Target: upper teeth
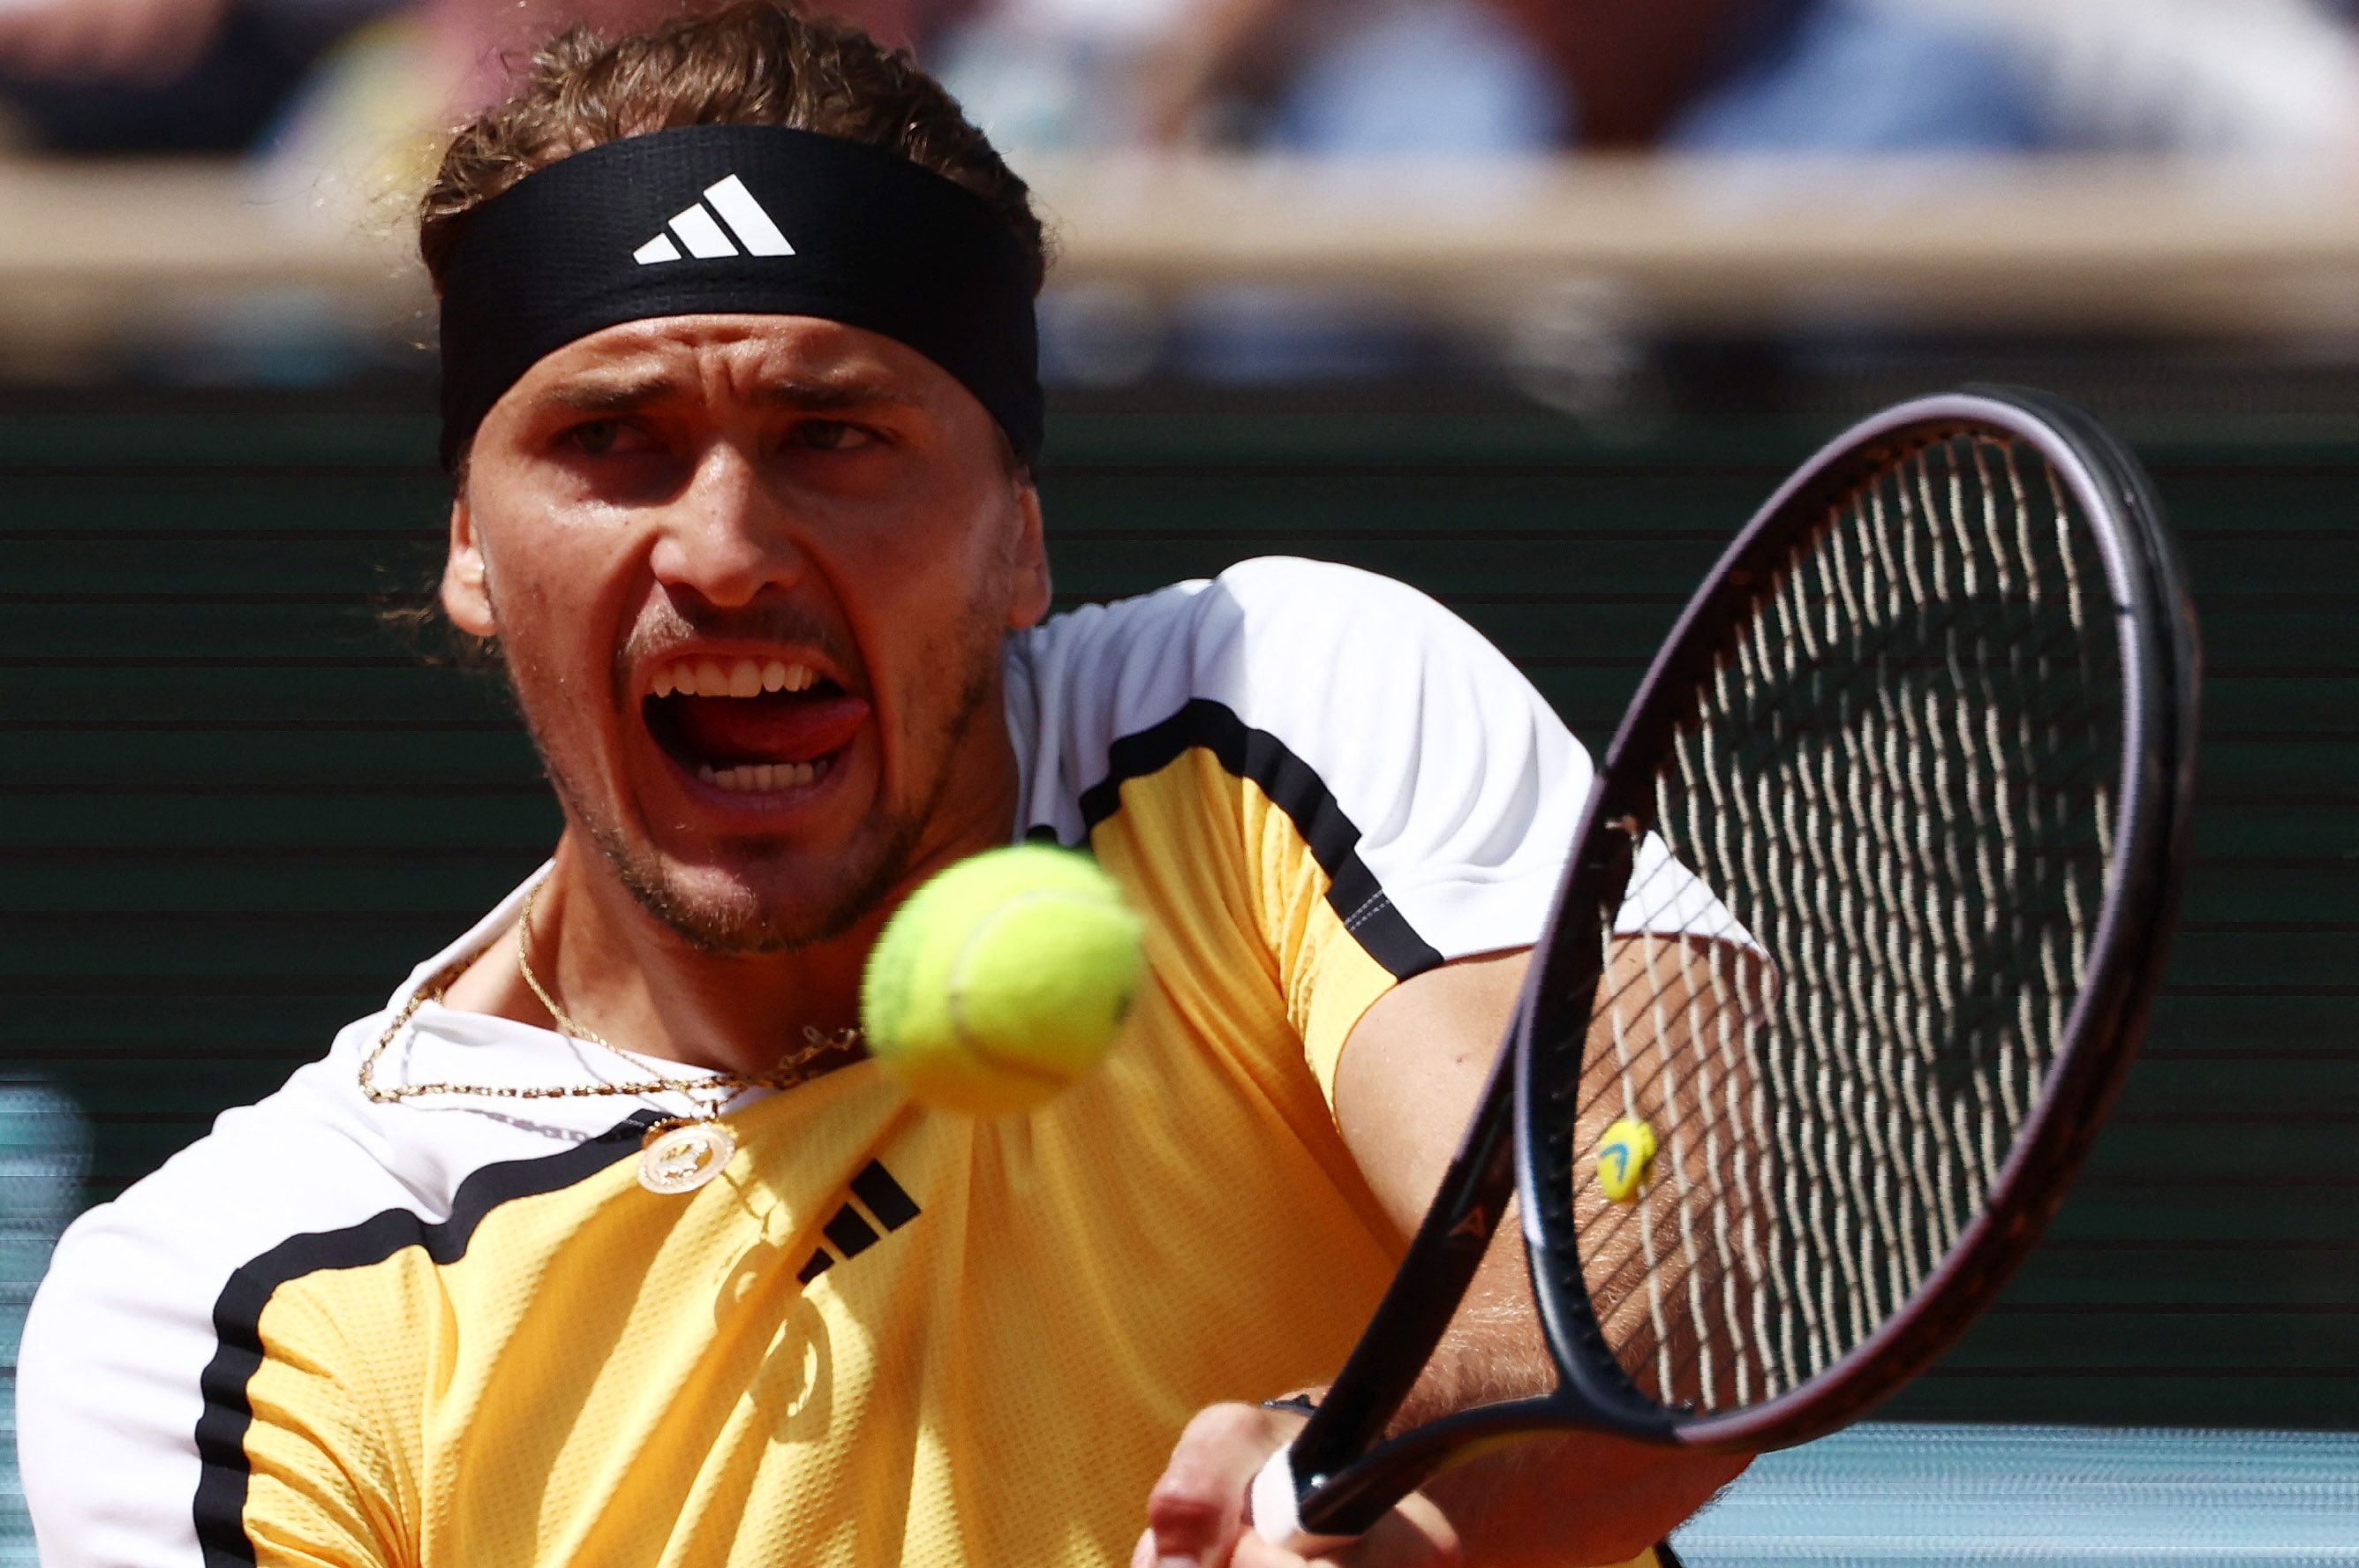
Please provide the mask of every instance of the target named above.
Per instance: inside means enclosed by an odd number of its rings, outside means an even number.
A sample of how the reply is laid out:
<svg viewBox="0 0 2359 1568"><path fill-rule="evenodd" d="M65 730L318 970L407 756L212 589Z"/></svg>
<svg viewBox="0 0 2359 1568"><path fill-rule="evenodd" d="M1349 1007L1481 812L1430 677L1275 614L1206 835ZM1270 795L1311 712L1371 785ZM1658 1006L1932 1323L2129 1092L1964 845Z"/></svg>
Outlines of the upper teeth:
<svg viewBox="0 0 2359 1568"><path fill-rule="evenodd" d="M798 691L810 688L818 678L810 666L776 659L762 661L743 658L726 662L711 659L680 660L658 670L653 680L653 695L662 697L675 694L713 697L753 697L767 691Z"/></svg>

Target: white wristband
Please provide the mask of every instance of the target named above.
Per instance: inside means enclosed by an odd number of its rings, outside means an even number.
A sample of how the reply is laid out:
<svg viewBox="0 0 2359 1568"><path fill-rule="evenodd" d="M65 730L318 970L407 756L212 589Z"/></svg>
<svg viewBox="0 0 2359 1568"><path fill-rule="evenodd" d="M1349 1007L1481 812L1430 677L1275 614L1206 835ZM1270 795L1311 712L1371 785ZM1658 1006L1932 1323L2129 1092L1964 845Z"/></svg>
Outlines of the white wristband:
<svg viewBox="0 0 2359 1568"><path fill-rule="evenodd" d="M1250 1513L1254 1530L1266 1541L1282 1547L1291 1545L1299 1534L1299 1519L1289 1448L1282 1447L1272 1454L1253 1482L1249 1495Z"/></svg>

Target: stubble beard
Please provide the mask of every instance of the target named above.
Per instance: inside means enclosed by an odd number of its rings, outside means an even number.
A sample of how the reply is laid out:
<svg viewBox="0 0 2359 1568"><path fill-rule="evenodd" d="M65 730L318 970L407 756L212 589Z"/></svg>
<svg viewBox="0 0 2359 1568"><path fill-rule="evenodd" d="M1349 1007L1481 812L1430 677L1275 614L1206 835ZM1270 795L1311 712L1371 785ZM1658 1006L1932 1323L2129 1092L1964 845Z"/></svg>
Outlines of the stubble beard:
<svg viewBox="0 0 2359 1568"><path fill-rule="evenodd" d="M862 827L852 864L838 867L835 889L797 910L745 907L742 900L700 896L648 844L634 838L578 786L526 699L512 667L502 661L509 690L570 825L579 828L599 849L620 883L645 910L698 952L721 957L786 952L823 942L849 931L908 876L929 825L938 819L953 786L954 763L997 694L1004 638L995 618L972 604L957 634L927 654L924 668L962 670L961 684L930 744L917 749L935 758L934 774L917 800L872 813ZM756 845L747 856L756 862L784 859L784 849Z"/></svg>

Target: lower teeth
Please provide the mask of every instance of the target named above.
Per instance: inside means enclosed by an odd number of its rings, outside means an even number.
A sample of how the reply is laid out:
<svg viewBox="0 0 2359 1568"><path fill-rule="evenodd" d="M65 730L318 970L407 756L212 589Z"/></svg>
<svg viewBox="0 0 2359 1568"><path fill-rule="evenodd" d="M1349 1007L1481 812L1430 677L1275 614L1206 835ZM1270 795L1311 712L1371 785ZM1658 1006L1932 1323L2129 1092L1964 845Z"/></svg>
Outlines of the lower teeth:
<svg viewBox="0 0 2359 1568"><path fill-rule="evenodd" d="M770 765L739 765L717 769L709 764L699 766L699 777L705 782L728 790L739 792L766 792L811 784L825 774L831 759L822 757L810 762Z"/></svg>

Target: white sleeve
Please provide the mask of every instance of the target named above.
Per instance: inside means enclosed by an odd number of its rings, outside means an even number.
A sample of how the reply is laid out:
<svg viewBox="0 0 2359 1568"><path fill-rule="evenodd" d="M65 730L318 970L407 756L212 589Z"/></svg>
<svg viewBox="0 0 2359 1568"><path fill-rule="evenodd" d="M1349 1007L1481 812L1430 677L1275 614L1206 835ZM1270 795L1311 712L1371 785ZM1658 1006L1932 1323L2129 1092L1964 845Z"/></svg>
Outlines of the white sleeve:
<svg viewBox="0 0 2359 1568"><path fill-rule="evenodd" d="M1024 761L1027 823L1077 844L1114 800L1120 784L1192 746L1217 752L1229 771L1252 779L1287 812L1332 881L1332 906L1367 953L1397 979L1461 955L1530 944L1540 931L1592 774L1587 756L1514 665L1471 627L1418 590L1352 567L1272 557L1241 563L1213 579L1061 616L1021 642L1010 662L1010 717Z"/></svg>
<svg viewBox="0 0 2359 1568"><path fill-rule="evenodd" d="M183 1568L251 1558L249 1445L255 1432L340 1410L350 1396L323 1378L314 1410L263 1415L248 1404L248 1377L263 1357L262 1330L230 1310L257 1261L291 1238L343 1228L403 1202L411 1190L366 1155L352 1127L332 1121L334 1107L349 1097L355 1025L328 1061L300 1069L288 1087L258 1105L225 1111L212 1130L116 1199L83 1214L61 1237L25 1323L17 1378L19 1468L43 1568ZM324 1449L318 1463L284 1486L273 1479L273 1524L300 1523L288 1500L300 1491L321 1520L353 1512L338 1488L371 1481ZM335 1547L310 1556L358 1568L387 1555L349 1531L337 1535L322 1526L306 1538L281 1532L280 1557L292 1562L321 1540Z"/></svg>
<svg viewBox="0 0 2359 1568"><path fill-rule="evenodd" d="M1288 558L1262 558L1142 598L1065 615L1036 633L1011 665L1011 711L1024 752L1027 820L1078 843L1093 821L1089 800L1186 743L1213 746L1284 803L1334 881L1335 911L1371 955L1397 979L1460 956L1530 945L1542 932L1594 774L1591 758L1534 687L1492 643L1433 598L1402 583L1350 567ZM1617 930L1678 931L1721 926L1727 913L1658 840L1648 843Z"/></svg>
<svg viewBox="0 0 2359 1568"><path fill-rule="evenodd" d="M19 1466L44 1568L165 1568L202 1563L192 1510L201 1472L194 1439L203 1404L199 1381L215 1346L205 1308L219 1291L219 1281L183 1278L182 1257L161 1238L125 1225L120 1208L110 1204L82 1216L61 1239L27 1322L20 1351L17 1384Z"/></svg>
<svg viewBox="0 0 2359 1568"><path fill-rule="evenodd" d="M1544 925L1593 775L1590 757L1538 691L1495 646L1440 604L1406 584L1348 568L1277 558L1247 562L1222 575L1213 591L1234 605L1233 614L1207 605L1207 637L1199 646L1209 683L1232 692L1249 724L1280 737L1329 788L1341 812L1358 831L1356 852L1374 883L1364 898L1387 904L1430 954L1417 965L1532 943ZM1373 935L1381 923L1367 901L1340 911L1355 934ZM1397 975L1405 971L1373 944L1374 954Z"/></svg>

